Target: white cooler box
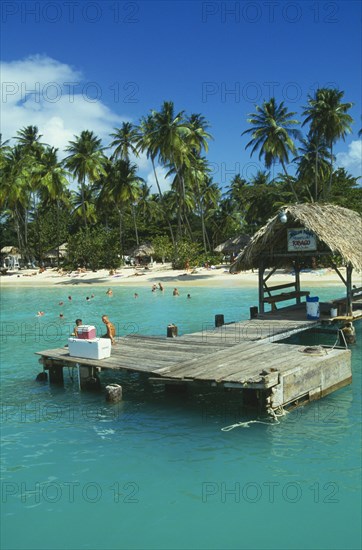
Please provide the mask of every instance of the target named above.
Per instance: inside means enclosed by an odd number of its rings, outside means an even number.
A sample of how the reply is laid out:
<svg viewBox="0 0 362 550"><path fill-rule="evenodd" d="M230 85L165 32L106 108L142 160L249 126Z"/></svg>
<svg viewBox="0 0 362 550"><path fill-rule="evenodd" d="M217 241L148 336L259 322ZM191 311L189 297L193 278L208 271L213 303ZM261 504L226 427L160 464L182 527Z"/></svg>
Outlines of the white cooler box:
<svg viewBox="0 0 362 550"><path fill-rule="evenodd" d="M100 359L109 358L111 354L111 340L107 338L96 338L89 340L74 338L68 338L68 345L69 355L76 357L90 359Z"/></svg>

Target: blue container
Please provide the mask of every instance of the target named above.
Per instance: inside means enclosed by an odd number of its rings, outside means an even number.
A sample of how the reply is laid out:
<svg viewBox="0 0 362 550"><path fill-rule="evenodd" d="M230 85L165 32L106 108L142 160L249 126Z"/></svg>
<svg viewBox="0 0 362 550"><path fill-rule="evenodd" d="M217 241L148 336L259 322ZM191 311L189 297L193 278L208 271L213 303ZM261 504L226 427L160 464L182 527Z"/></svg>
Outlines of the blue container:
<svg viewBox="0 0 362 550"><path fill-rule="evenodd" d="M306 301L307 319L312 320L314 320L319 319L320 315L319 298L320 297L312 297L306 296Z"/></svg>

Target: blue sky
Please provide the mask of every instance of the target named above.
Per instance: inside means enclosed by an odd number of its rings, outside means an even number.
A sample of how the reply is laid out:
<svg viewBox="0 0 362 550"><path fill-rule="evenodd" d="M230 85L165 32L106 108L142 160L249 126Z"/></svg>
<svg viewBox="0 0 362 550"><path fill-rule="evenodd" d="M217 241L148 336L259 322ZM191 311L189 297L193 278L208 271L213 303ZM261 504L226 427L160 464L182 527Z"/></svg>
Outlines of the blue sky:
<svg viewBox="0 0 362 550"><path fill-rule="evenodd" d="M337 164L344 165L354 175L361 174L361 141L357 135L361 125L361 3L357 1L328 2L271 0L230 2L206 1L161 2L155 1L118 2L114 1L91 2L79 0L75 2L2 2L1 97L3 138L10 138L22 125L37 124L46 142L63 149L68 140L85 129L92 129L108 144L108 134L124 120L137 121L151 109L158 109L164 100L174 100L176 110L203 114L210 123L213 137L208 154L216 181L225 187L236 172L248 177L263 167L256 156L251 157L245 148L248 138L240 134L248 127L246 119L258 104L274 95L278 101L284 100L289 110L296 111L299 120L308 95L313 94L318 87L331 85L345 91L345 100L355 104L350 114L354 117L353 133L336 145ZM141 174L152 185L151 168L143 157L139 162Z"/></svg>

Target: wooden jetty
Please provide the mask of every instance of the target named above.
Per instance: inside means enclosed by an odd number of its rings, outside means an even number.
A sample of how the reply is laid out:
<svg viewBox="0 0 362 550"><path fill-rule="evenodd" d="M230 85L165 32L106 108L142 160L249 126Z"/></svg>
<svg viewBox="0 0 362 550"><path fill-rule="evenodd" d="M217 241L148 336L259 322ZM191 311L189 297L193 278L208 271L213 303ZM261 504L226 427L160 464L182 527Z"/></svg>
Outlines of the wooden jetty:
<svg viewBox="0 0 362 550"><path fill-rule="evenodd" d="M278 319L275 312L260 319L231 323L217 327L209 325L199 332L174 338L134 335L117 339L110 358L101 360L85 359L70 356L67 347L40 351L44 368L48 371L51 382L63 383L63 367L78 366L80 387L87 387L89 379L102 378L102 371L127 371L145 374L151 384L195 386L200 384L204 387L215 386L241 391L243 403L256 408L261 412L273 413L282 407L292 407L320 398L337 389L351 383L351 351L344 347L309 347L278 342L294 334L316 327L320 321L305 320L305 308L293 306L289 310L289 318Z"/></svg>
<svg viewBox="0 0 362 550"><path fill-rule="evenodd" d="M216 326L205 326L201 332L174 338L148 337L137 335L118 339L110 358L99 361L71 357L66 347L39 352L45 369L49 371L49 381L63 383L63 366L78 366L80 387L87 386L90 380L99 382L102 371L130 371L146 374L150 382L160 384L216 386L241 391L246 402L272 414L282 407L295 406L324 396L352 382L351 353L347 346L302 346L279 342L292 335L310 329L325 331L319 324L337 325L341 322L349 323L348 331L353 332L351 323L362 317L361 299L362 289L352 285L352 270L362 272L362 249L360 239L362 219L358 213L333 205L315 203L287 205L253 236L231 267L231 272L251 268L258 269L259 293L258 307L251 308L252 319L248 321L223 324L223 315L217 315ZM346 288L346 296L320 305L320 317L307 321L306 311L313 300L308 289L302 291L300 274L304 265L312 265L319 259L330 262ZM270 280L274 272L287 264L293 266L295 281L271 286ZM336 255L340 256L346 267L345 277L334 262ZM302 301L305 296L307 303Z"/></svg>

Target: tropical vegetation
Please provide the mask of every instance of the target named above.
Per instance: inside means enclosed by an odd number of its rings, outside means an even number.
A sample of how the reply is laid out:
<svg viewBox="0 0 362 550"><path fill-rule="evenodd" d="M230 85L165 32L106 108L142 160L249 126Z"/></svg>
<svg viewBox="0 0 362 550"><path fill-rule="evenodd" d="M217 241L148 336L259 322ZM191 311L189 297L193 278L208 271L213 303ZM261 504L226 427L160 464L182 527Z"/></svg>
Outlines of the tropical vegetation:
<svg viewBox="0 0 362 550"><path fill-rule="evenodd" d="M172 261L176 268L190 260L194 265L213 256L216 245L241 233L253 235L282 204L325 201L362 212L362 192L359 181L344 169L336 166L334 150L335 144L350 132L353 121L348 112L353 105L343 101L344 92L334 89L318 89L303 108L301 121L297 120L295 112L289 112L287 106L273 98L258 105L245 122L240 122L241 135L248 135L250 139L246 146L252 156L257 152L265 167L247 179L236 173L224 187L213 178L210 161L207 156L211 135L209 122L200 114L177 111L171 101L165 101L159 110L153 110L136 124L125 122L111 133L109 143L105 144L88 128L67 144L65 158L60 159L58 150L43 142L37 126L29 126L18 130L11 146L7 140L0 144L0 217L1 246L16 245L26 261L44 261L50 249L57 249L64 242L68 243L68 264L73 267L83 265L91 269L118 267L122 258L143 242L152 242L157 259ZM157 189L155 193L140 175L137 162L141 154L150 161ZM162 190L160 173L167 174L170 189ZM271 177L272 166L282 167L277 176Z"/></svg>

